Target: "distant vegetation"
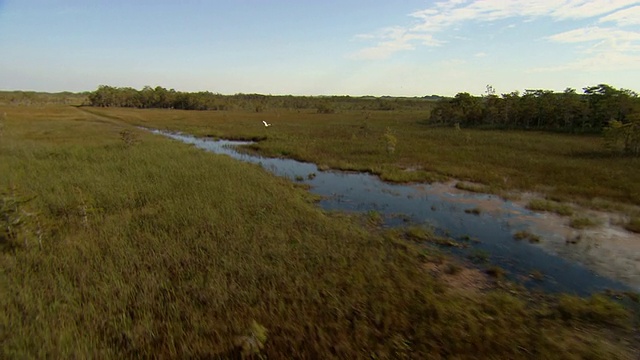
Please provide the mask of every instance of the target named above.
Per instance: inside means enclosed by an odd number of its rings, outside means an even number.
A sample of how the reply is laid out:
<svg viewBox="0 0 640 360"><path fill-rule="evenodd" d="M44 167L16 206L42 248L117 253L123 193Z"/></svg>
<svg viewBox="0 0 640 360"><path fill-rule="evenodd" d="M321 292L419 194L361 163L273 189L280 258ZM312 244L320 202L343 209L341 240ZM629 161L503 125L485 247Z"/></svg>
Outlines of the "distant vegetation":
<svg viewBox="0 0 640 360"><path fill-rule="evenodd" d="M68 105L79 105L85 102L89 93L90 92L78 93L66 92L52 93L29 91L0 91L0 105L26 106L33 105L42 105L46 104L51 105L55 104Z"/></svg>
<svg viewBox="0 0 640 360"><path fill-rule="evenodd" d="M585 87L582 94L577 93L575 89L567 88L562 94L547 90L527 90L522 94L514 92L497 96L492 87L488 85L486 95L479 97L473 96L468 93L458 93L454 98L440 100L432 111L430 124L452 125L456 124L465 127L508 128L546 130L558 130L588 132L599 132L613 121L623 124L638 120L638 113L640 113L640 100L636 92L625 89L617 89L605 84Z"/></svg>
<svg viewBox="0 0 640 360"><path fill-rule="evenodd" d="M245 94L225 95L213 93L208 91L200 92L183 92L158 86L154 88L147 86L140 90L128 87L114 87L101 85L98 89L90 93L88 97L89 104L93 106L106 107L159 108L190 110L248 110L258 112L276 108L285 109L316 109L318 113L332 113L339 109L364 110L431 109L432 97L422 98L361 97L339 96L318 97L304 96L277 96L257 94Z"/></svg>
<svg viewBox="0 0 640 360"><path fill-rule="evenodd" d="M467 93L459 93L452 99L441 99L432 110L430 124L499 129L527 129L595 133L605 132L607 148L628 155L640 156L640 99L636 92L626 89L617 89L606 84L600 84L583 88L583 94L578 94L575 89L568 88L562 93L545 90L527 90L521 95L518 91L497 96L492 86L487 86L486 96L475 97Z"/></svg>
<svg viewBox="0 0 640 360"><path fill-rule="evenodd" d="M635 91L624 89L618 89L606 84L584 87L582 95L570 87L560 93L542 89L526 90L521 94L517 91L497 96L492 86L487 86L486 94L478 97L465 92L458 93L454 98L431 96L409 98L332 96L328 97L278 96L251 94L221 95L210 92L182 92L158 86L154 88L147 86L140 90L128 87L114 87L103 85L88 94L87 103L93 106L105 107L157 108L192 110L246 110L260 112L271 109L287 109L291 110L312 109L321 114L332 114L339 110L362 110L366 111L385 110L422 110L430 112L430 118L425 122L431 125L504 129L525 129L597 133L604 132L607 137L607 147L627 154L640 155L640 99Z"/></svg>
<svg viewBox="0 0 640 360"><path fill-rule="evenodd" d="M276 109L258 113L250 111L184 111L180 110L83 107L84 111L100 116L123 121L136 126L151 127L217 138L260 141L249 146L250 150L271 157L285 157L318 164L321 169L337 169L368 172L379 175L383 180L395 182L422 182L445 181L452 178L464 182L459 187L483 192L534 191L547 195L556 202L577 201L590 207L610 209L620 203L640 205L640 184L637 180L640 157L620 156L606 149L602 136L550 132L511 130L489 130L425 126L423 120L428 114L426 110L373 111L345 110L330 114L319 114L315 109L297 110ZM263 127L262 120L274 125L268 128Z"/></svg>
<svg viewBox="0 0 640 360"><path fill-rule="evenodd" d="M487 86L486 95L476 96L462 92L451 98L429 96L421 98L363 97L338 96L322 97L292 96L275 96L256 94L223 95L210 92L183 92L158 86L154 88L147 86L140 90L128 87L114 87L103 85L88 94L88 104L101 107L164 108L191 110L250 110L258 112L273 108L302 109L316 108L319 113L332 113L339 109L358 110L375 110L426 109L431 111L430 124L443 125L458 125L464 127L508 128L547 130L558 130L588 132L600 132L615 120L623 125L636 120L640 109L640 100L636 92L626 89L618 89L606 84L584 87L582 95L570 87L560 93L542 89L526 90L522 94L516 91L498 96L492 86Z"/></svg>

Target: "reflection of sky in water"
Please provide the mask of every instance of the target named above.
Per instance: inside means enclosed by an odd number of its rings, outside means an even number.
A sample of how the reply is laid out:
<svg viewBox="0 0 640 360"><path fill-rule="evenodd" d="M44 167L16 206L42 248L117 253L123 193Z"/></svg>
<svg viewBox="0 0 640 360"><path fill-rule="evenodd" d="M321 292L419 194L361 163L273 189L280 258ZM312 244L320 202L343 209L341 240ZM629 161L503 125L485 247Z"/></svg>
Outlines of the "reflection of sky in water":
<svg viewBox="0 0 640 360"><path fill-rule="evenodd" d="M552 255L526 241L515 241L512 236L513 232L526 228L525 220L518 221L519 215L539 216L508 201L502 202L500 214L497 218L486 212L480 215L468 214L463 210L475 207L472 202L459 201L491 199L494 195L472 194L429 193L429 185L419 187L408 185L388 184L369 174L328 171L318 171L316 165L288 159L264 158L235 152L231 145L249 144L244 142L222 140L218 141L195 138L187 135L166 133L156 130L152 131L219 154L225 154L240 160L258 164L274 174L292 179L303 178L303 182L312 186L311 192L326 197L318 204L323 208L329 210L356 211L364 212L374 210L384 215L386 226L403 225L403 220L394 214L409 218L411 222L433 226L439 234L447 233L455 239L467 235L480 241L472 244L469 249L452 251L461 255L468 254L476 249L486 251L490 256L490 262L507 270L510 274L526 281L530 272L539 271L546 276L543 282L529 280L526 284L531 287L540 287L549 291L563 291L586 294L607 289L629 289L622 284L598 275L583 266ZM310 173L315 173L315 179L307 178Z"/></svg>

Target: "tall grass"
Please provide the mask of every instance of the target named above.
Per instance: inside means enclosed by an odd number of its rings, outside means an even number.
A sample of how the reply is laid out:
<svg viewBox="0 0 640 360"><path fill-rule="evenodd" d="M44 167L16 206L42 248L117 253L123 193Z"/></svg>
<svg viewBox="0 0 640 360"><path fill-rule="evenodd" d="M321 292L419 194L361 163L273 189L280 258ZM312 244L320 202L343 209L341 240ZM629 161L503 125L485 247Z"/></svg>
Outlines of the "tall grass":
<svg viewBox="0 0 640 360"><path fill-rule="evenodd" d="M429 127L421 123L429 114L423 111L383 111L373 112L343 111L332 114L318 114L314 112L286 111L257 113L245 112L210 111L196 112L159 110L111 109L85 108L89 111L119 118L136 125L152 125L171 130L179 130L200 136L209 135L230 138L266 138L252 148L270 156L284 156L340 169L372 172L389 181L439 181L450 177L482 184L493 191L510 190L539 191L553 198L581 201L595 198L630 204L640 204L640 182L637 181L640 158L611 156L605 149L601 138L593 135L578 135L524 131L478 130ZM389 156L385 134L387 128L392 128L395 139L393 156ZM275 125L267 129L260 125L263 119Z"/></svg>
<svg viewBox="0 0 640 360"><path fill-rule="evenodd" d="M33 200L21 205L35 218L20 232L26 243L8 237L1 240L14 245L0 251L0 353L2 358L227 358L243 354L275 358L601 358L631 358L632 350L626 342L627 312L616 311L612 323L589 325L588 307L565 322L566 302L539 317L541 307L499 290L470 296L432 278L424 266L424 251L408 241L366 229L350 217L325 213L313 206L307 193L286 180L274 177L261 168L140 131L117 120L94 117L71 107L46 108L7 108L8 115L0 145L0 187ZM36 221L42 229L42 247L32 245ZM140 112L130 122L159 127ZM265 129L246 130L259 135Z"/></svg>

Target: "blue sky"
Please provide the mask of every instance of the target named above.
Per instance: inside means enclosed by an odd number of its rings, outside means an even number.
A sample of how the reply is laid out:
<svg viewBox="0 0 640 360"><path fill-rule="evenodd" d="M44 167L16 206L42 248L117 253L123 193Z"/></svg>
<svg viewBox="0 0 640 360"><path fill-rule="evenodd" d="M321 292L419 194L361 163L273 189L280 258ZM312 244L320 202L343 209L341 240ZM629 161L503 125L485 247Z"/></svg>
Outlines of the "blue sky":
<svg viewBox="0 0 640 360"><path fill-rule="evenodd" d="M246 93L310 95L391 95L396 96L451 95L464 91L479 95L489 83L500 93L542 88L560 91L567 87L577 88L602 83L640 91L640 1L618 0L444 0L440 1L336 0L311 1L307 0L170 1L166 0L0 0L0 90L73 91L95 90L99 84L138 87L158 85L183 91L211 91L225 94Z"/></svg>

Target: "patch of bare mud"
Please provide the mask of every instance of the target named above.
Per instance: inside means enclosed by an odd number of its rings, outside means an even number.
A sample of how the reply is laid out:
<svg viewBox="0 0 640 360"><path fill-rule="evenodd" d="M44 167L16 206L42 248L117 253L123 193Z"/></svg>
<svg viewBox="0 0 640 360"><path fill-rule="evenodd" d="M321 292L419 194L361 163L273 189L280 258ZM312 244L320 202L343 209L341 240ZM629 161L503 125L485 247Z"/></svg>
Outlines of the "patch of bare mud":
<svg viewBox="0 0 640 360"><path fill-rule="evenodd" d="M513 228L522 228L541 237L542 241L535 245L550 253L582 264L602 276L617 280L640 292L640 235L626 230L621 225L624 214L586 209L572 204L577 214L594 219L597 225L584 229L575 229L570 226L571 218L547 212L539 213L526 209L526 205L534 198L543 198L540 194L530 193L515 194L518 200L510 201L495 195L473 193L455 187L456 181L426 185L416 185L417 189L427 194L446 197L448 201L464 204L480 209L482 214L502 218Z"/></svg>
<svg viewBox="0 0 640 360"><path fill-rule="evenodd" d="M442 281L452 289L457 291L461 291L467 293L476 293L490 287L490 282L487 275L480 270L476 268L448 261L440 263L431 262L425 263L424 267L428 271L436 278Z"/></svg>

